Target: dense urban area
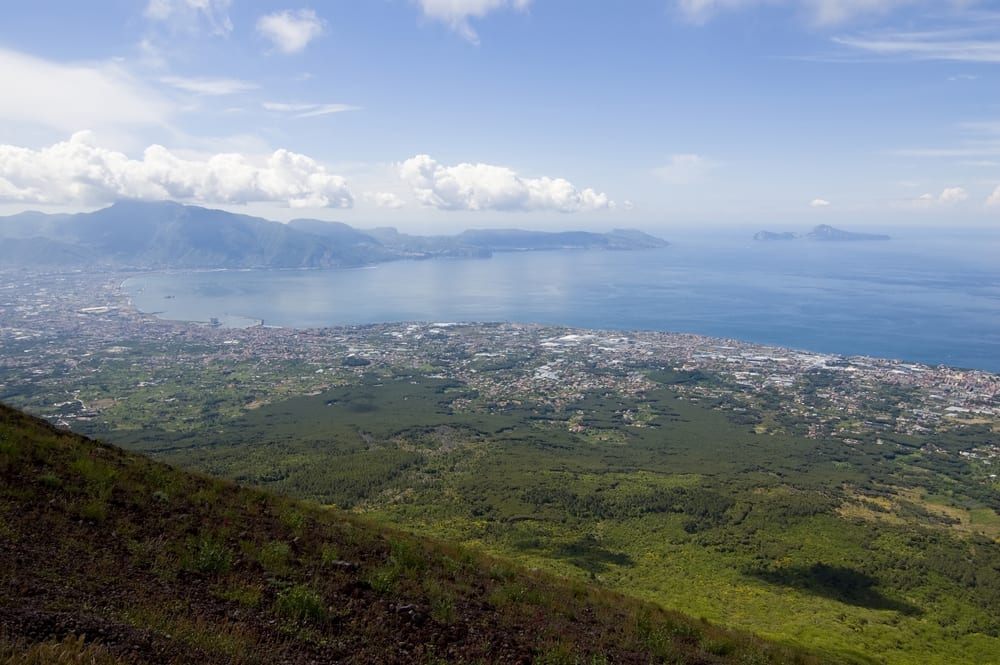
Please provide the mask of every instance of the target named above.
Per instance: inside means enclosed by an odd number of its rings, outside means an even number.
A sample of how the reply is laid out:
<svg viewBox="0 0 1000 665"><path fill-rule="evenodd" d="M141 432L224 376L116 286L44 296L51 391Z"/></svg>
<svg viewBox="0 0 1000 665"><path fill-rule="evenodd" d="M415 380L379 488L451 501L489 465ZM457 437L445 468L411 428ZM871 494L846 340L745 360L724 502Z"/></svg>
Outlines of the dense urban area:
<svg viewBox="0 0 1000 665"><path fill-rule="evenodd" d="M476 392L475 405L466 396L455 400L456 410L474 406L497 410L524 402L561 410L595 389L633 398L652 387L651 368L710 374L716 381L694 381L681 387L691 400L710 399L719 408L748 413L779 402L786 421L806 428L806 436L838 435L848 444L856 433L886 430L914 434L962 424L1000 423L1000 376L987 372L866 357L846 357L668 332L579 330L517 323L394 323L302 330L271 327L223 328L208 322L169 322L135 310L121 285L126 276L82 273L41 275L7 274L0 290L0 398L23 405L66 427L94 421L129 394L162 395L164 415L173 413L171 404L184 402L184 393L223 386L235 390L238 405L251 408L284 397L318 392L333 385L344 385L361 373L392 367L424 368L428 374L462 381ZM125 368L132 385L106 385L107 394L100 394L101 383L91 379ZM1000 445L967 453L988 460L1000 457ZM643 426L643 413L622 412L622 424ZM759 434L784 426L781 422L752 422Z"/></svg>

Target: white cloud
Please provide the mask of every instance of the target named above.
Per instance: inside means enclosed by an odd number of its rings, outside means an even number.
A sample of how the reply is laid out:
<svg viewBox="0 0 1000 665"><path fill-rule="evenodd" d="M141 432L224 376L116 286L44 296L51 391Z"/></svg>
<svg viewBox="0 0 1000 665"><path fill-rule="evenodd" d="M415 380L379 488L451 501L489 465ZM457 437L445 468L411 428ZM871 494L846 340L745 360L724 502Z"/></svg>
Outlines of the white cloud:
<svg viewBox="0 0 1000 665"><path fill-rule="evenodd" d="M321 35L324 30L324 22L312 9L302 9L295 11L287 10L261 16L257 21L256 28L259 33L270 41L278 49L284 53L289 54L300 52L312 41Z"/></svg>
<svg viewBox="0 0 1000 665"><path fill-rule="evenodd" d="M197 77L189 77L167 76L160 80L166 84L184 91L201 95L218 96L233 94L250 90L257 89L258 85L254 83L235 79L220 79Z"/></svg>
<svg viewBox="0 0 1000 665"><path fill-rule="evenodd" d="M924 209L945 205L952 205L960 203L968 199L968 193L963 187L950 187L942 190L940 194L936 196L930 193L924 193L914 199L905 199L896 203L896 207Z"/></svg>
<svg viewBox="0 0 1000 665"><path fill-rule="evenodd" d="M962 187L951 187L949 188L945 188L939 196L938 201L943 204L962 202L968 199L968 193Z"/></svg>
<svg viewBox="0 0 1000 665"><path fill-rule="evenodd" d="M934 4L927 5L939 11L929 28L889 29L879 30L848 36L842 36L832 39L836 44L873 54L901 59L981 63L1000 63L1000 40L997 29L1000 24L1000 14L968 11L969 0L950 0L943 9L947 11L949 4L953 10L950 14ZM973 74L959 74L948 78L952 81L962 80L973 81L980 77Z"/></svg>
<svg viewBox="0 0 1000 665"><path fill-rule="evenodd" d="M273 102L263 102L262 105L265 110L276 112L289 113L295 113L303 111L314 108L318 105L312 104L300 104Z"/></svg>
<svg viewBox="0 0 1000 665"><path fill-rule="evenodd" d="M653 170L654 174L670 184L689 184L700 180L708 174L712 169L716 168L718 164L696 154L675 154L670 156L670 162L666 165Z"/></svg>
<svg viewBox="0 0 1000 665"><path fill-rule="evenodd" d="M969 4L969 0L950 0L946 2L939 0L675 0L676 9L686 19L695 23L705 23L716 15L722 12L744 10L756 7L787 7L804 13L812 23L824 26L842 24L860 17L884 15L905 7L922 5L935 10L939 10L950 5L960 12Z"/></svg>
<svg viewBox="0 0 1000 665"><path fill-rule="evenodd" d="M495 165L462 163L454 166L443 166L427 155L417 155L399 165L399 174L412 188L417 199L422 205L448 210L482 210L517 211L550 210L569 213L611 208L612 204L605 193L598 193L591 189L578 189L565 179L545 177L537 178L524 178L509 168Z"/></svg>
<svg viewBox="0 0 1000 665"><path fill-rule="evenodd" d="M812 200L809 205L814 208L821 208L828 207L832 205L830 201L821 198L817 198Z"/></svg>
<svg viewBox="0 0 1000 665"><path fill-rule="evenodd" d="M1000 186L998 186L991 194L986 201L986 206L1000 206Z"/></svg>
<svg viewBox="0 0 1000 665"><path fill-rule="evenodd" d="M839 44L879 55L904 57L919 60L933 60L988 63L1000 63L1000 40L965 37L954 37L947 33L920 33L884 32L862 37L838 37L833 40Z"/></svg>
<svg viewBox="0 0 1000 665"><path fill-rule="evenodd" d="M400 197L393 193L389 192L369 192L364 197L378 208L393 209L398 209L404 207L405 203Z"/></svg>
<svg viewBox="0 0 1000 665"><path fill-rule="evenodd" d="M281 113L287 113L292 115L297 118L304 118L356 110L360 110L362 108L351 105L336 103L319 104L311 103L294 103L264 102L262 105L265 110Z"/></svg>
<svg viewBox="0 0 1000 665"><path fill-rule="evenodd" d="M161 125L167 122L171 107L158 93L133 78L126 70L116 63L66 64L52 62L0 48L0 123L23 123L57 129L63 136L82 127L119 129L123 126Z"/></svg>
<svg viewBox="0 0 1000 665"><path fill-rule="evenodd" d="M218 35L225 36L232 32L234 26L227 12L232 0L149 0L146 7L145 16L151 20L171 23L177 27L193 30L203 21L207 22L212 32Z"/></svg>
<svg viewBox="0 0 1000 665"><path fill-rule="evenodd" d="M509 7L519 10L524 10L530 5L532 0L417 0L425 16L443 22L468 41L474 44L479 44L478 34L472 28L469 23L470 18L481 18L493 11Z"/></svg>
<svg viewBox="0 0 1000 665"><path fill-rule="evenodd" d="M160 145L152 145L145 150L141 159L131 159L123 153L100 147L92 132L76 132L69 140L37 151L9 145L0 145L0 201L51 204L100 204L123 198L154 200L175 199L206 203L280 202L291 207L352 207L353 198L342 177L330 174L310 157L279 149L259 165L236 153L217 154L200 159L183 159Z"/></svg>

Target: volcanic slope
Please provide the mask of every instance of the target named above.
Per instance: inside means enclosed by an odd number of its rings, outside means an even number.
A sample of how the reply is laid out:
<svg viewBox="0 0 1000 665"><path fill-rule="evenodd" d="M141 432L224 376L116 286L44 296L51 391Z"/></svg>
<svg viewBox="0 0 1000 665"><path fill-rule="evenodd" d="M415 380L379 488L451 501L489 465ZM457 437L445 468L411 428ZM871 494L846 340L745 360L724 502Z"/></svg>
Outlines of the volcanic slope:
<svg viewBox="0 0 1000 665"><path fill-rule="evenodd" d="M0 404L0 663L6 665L56 662L119 663L428 663L451 662L502 663L818 663L825 659L707 624L604 590L566 581L437 541L406 535L341 512L189 473L53 427Z"/></svg>

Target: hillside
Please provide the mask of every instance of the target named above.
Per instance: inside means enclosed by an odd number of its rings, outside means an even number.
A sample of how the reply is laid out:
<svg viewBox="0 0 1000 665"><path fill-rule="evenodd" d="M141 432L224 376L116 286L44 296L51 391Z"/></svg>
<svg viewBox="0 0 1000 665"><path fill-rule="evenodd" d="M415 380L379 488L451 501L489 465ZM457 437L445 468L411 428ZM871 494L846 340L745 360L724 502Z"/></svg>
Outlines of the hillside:
<svg viewBox="0 0 1000 665"><path fill-rule="evenodd" d="M123 201L90 213L50 215L31 211L0 218L0 257L5 267L36 267L40 266L129 268L134 269L305 268L354 267L407 258L458 257L489 257L493 251L571 249L639 250L665 246L667 242L635 230L616 230L610 233L575 232L497 231L469 231L453 236L410 236L389 228L362 231L341 223L302 218L283 224L261 218L167 201Z"/></svg>
<svg viewBox="0 0 1000 665"><path fill-rule="evenodd" d="M0 404L0 642L0 662L176 663L437 662L642 663L819 662L816 658L663 611L607 591L569 583L442 543L408 536L342 513L185 472L64 431Z"/></svg>

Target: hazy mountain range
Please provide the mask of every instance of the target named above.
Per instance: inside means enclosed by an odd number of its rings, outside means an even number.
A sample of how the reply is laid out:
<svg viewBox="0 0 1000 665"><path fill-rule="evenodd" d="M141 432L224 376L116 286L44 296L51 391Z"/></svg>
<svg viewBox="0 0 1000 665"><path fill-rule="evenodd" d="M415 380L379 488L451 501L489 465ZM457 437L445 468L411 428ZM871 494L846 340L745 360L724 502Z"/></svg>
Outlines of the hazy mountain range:
<svg viewBox="0 0 1000 665"><path fill-rule="evenodd" d="M302 218L283 224L262 218L170 202L121 201L95 212L72 214L47 214L31 211L0 218L0 262L7 267L57 266L74 267L145 268L314 268L349 267L407 258L458 257L489 257L493 252L565 249L601 249L634 250L666 246L668 242L636 230L616 230L609 233L575 232L540 232L505 229L468 231L452 236L416 236L404 234L391 227L363 231L341 223Z"/></svg>

